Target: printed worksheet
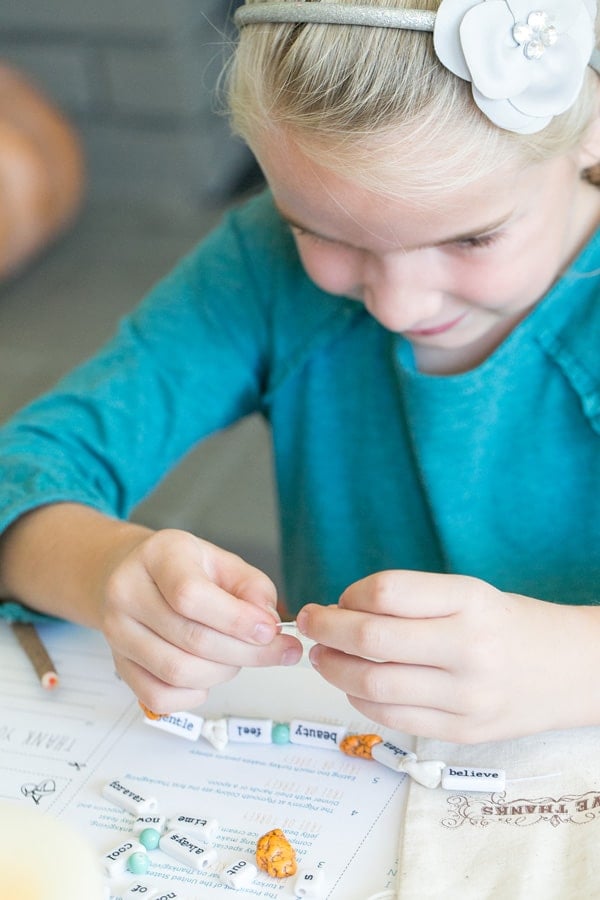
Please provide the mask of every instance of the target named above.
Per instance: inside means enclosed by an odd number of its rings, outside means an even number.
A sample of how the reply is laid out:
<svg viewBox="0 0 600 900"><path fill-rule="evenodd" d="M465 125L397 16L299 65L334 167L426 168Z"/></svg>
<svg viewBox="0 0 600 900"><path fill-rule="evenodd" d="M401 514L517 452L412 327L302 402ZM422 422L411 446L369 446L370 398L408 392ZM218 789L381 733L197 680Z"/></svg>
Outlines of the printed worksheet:
<svg viewBox="0 0 600 900"><path fill-rule="evenodd" d="M134 816L103 797L102 787L113 780L153 802L158 813L179 824L196 819L216 819L220 826L212 842L220 866L242 860L253 861L258 837L274 828L282 829L295 850L299 868L319 872L327 884L323 897L329 900L363 900L394 885L406 787L404 777L372 761L348 757L335 746L330 749L301 745L232 741L218 751L202 737L192 741L149 726L129 689L115 677L110 653L100 634L65 623L53 622L39 628L61 678L57 690L45 692L7 625L0 628L0 656L4 675L0 698L0 796L35 806L74 825L103 857L131 840ZM347 727L350 732L376 732L410 750L406 738L363 720L340 693L326 684L307 664L284 669L245 670L235 680L212 691L209 701L193 714L211 720L227 716L267 718L286 723L294 719ZM117 875L110 880L111 897L140 896L154 888L190 900L216 900L233 896L213 868L197 872L158 849L150 851L151 865L145 876ZM261 872L252 884L236 892L242 897L294 898L294 878L277 880Z"/></svg>

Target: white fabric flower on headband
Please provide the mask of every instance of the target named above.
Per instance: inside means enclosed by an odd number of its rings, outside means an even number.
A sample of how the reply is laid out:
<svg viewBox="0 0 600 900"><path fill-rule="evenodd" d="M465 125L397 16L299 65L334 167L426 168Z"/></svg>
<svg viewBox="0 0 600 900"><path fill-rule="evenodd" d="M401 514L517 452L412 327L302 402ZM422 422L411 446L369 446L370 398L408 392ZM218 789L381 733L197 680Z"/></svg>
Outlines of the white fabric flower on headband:
<svg viewBox="0 0 600 900"><path fill-rule="evenodd" d="M597 0L539 0L540 6L534 6L535 0L442 0L435 20L434 41L437 55L443 65L461 78L471 82L474 101L486 116L499 127L522 134L539 132L557 115L567 110L577 98L594 45L594 27Z"/></svg>

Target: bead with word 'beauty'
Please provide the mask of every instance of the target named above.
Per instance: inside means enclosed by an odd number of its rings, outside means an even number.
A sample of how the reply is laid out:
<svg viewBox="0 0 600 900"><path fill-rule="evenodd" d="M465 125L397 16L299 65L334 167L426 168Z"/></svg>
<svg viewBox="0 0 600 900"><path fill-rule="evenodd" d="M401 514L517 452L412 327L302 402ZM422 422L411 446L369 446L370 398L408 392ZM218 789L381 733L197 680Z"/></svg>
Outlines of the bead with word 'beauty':
<svg viewBox="0 0 600 900"><path fill-rule="evenodd" d="M218 859L215 849L203 845L193 836L177 830L168 832L160 838L159 848L168 855L197 871L205 871L214 867Z"/></svg>
<svg viewBox="0 0 600 900"><path fill-rule="evenodd" d="M235 889L241 889L249 886L255 879L258 873L255 865L247 859L239 858L234 861L223 868L219 873L221 880L227 885Z"/></svg>
<svg viewBox="0 0 600 900"><path fill-rule="evenodd" d="M138 836L139 842L149 851L156 849L158 847L161 835L161 832L154 828L146 828L140 832Z"/></svg>
<svg viewBox="0 0 600 900"><path fill-rule="evenodd" d="M295 880L294 887L294 891L296 898L304 898L304 900L320 900L325 896L327 889L324 870L320 868L304 868L299 871Z"/></svg>
<svg viewBox="0 0 600 900"><path fill-rule="evenodd" d="M286 723L277 723L273 725L272 732L272 743L279 745L290 743L290 726Z"/></svg>
<svg viewBox="0 0 600 900"><path fill-rule="evenodd" d="M346 726L340 725L320 723L297 719L290 721L290 742L296 744L319 747L330 749L337 748L347 732Z"/></svg>
<svg viewBox="0 0 600 900"><path fill-rule="evenodd" d="M144 850L133 852L127 859L127 868L133 875L145 875L149 868L150 862L147 852Z"/></svg>
<svg viewBox="0 0 600 900"><path fill-rule="evenodd" d="M256 849L256 860L259 868L272 877L283 878L296 874L297 866L295 852L282 830L276 828L266 833L259 838Z"/></svg>

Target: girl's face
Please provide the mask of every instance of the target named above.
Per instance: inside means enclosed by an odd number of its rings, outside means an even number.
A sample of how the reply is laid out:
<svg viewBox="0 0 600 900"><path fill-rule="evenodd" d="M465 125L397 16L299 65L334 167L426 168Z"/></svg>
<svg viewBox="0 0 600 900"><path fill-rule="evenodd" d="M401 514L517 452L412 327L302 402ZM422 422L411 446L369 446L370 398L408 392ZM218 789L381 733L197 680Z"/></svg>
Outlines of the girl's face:
<svg viewBox="0 0 600 900"><path fill-rule="evenodd" d="M283 218L289 223L307 274L324 291L359 300L384 327L404 335L414 348L417 364L424 371L444 373L465 371L483 361L547 291L576 254L600 220L600 191L580 179L580 161L567 155L523 168L508 164L459 191L446 194L440 189L431 190L422 204L401 199L401 186L393 185L394 197L379 195L313 162L290 141L269 139L254 148Z"/></svg>

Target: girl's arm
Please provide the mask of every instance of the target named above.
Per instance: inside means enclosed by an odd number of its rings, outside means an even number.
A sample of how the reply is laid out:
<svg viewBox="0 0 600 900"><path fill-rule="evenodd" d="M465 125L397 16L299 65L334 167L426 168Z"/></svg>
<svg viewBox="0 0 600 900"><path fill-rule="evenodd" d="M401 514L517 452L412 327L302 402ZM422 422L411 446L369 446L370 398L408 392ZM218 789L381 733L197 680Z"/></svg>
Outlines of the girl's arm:
<svg viewBox="0 0 600 900"><path fill-rule="evenodd" d="M335 607L306 606L297 617L299 630L319 643L311 652L311 662L325 678L345 692L353 705L369 718L406 733L463 743L504 739L555 729L600 724L600 693L596 687L600 678L600 608L595 606L571 606L555 604L501 591L476 578L405 571L389 571L373 575L348 587Z"/></svg>
<svg viewBox="0 0 600 900"><path fill-rule="evenodd" d="M103 630L113 652L117 669L143 703L158 712L193 707L204 701L211 686L232 678L242 666L293 664L300 658L302 647L294 637L279 634L275 587L268 577L236 556L186 532L172 529L154 532L145 527L113 519L84 505L65 503L41 507L21 517L0 539L0 593L41 611Z"/></svg>

